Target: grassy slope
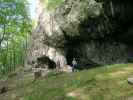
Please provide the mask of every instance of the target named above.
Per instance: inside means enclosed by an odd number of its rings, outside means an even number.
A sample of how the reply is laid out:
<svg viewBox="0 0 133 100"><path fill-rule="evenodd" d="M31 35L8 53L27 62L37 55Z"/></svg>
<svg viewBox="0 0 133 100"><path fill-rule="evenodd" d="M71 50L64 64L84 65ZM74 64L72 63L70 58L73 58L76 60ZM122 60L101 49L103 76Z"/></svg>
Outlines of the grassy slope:
<svg viewBox="0 0 133 100"><path fill-rule="evenodd" d="M117 65L108 66L104 66L104 67L87 70L86 70L79 72L67 74L62 74L56 75L53 73L49 74L47 77L43 78L40 79L35 82L32 82L32 79L23 81L20 86L17 86L17 88L14 93L15 95L16 93L19 97L20 98L15 100L133 100L133 85L130 85L128 84L126 79L131 76L133 75L133 64L115 64Z"/></svg>

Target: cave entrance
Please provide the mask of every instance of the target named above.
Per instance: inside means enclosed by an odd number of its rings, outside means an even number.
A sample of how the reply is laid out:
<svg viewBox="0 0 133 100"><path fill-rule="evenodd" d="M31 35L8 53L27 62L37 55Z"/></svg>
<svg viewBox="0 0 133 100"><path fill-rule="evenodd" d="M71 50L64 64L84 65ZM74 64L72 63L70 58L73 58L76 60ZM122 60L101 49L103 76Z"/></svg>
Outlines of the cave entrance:
<svg viewBox="0 0 133 100"><path fill-rule="evenodd" d="M128 61L129 63L133 63L133 46L131 45L129 46L128 47Z"/></svg>
<svg viewBox="0 0 133 100"><path fill-rule="evenodd" d="M66 56L68 65L72 65L72 62L73 58L76 58L77 61L78 57L78 53L76 52L76 48L73 46L68 46L67 49Z"/></svg>
<svg viewBox="0 0 133 100"><path fill-rule="evenodd" d="M51 69L55 69L56 67L56 63L50 59L46 56L44 56L37 58L37 61L38 67Z"/></svg>

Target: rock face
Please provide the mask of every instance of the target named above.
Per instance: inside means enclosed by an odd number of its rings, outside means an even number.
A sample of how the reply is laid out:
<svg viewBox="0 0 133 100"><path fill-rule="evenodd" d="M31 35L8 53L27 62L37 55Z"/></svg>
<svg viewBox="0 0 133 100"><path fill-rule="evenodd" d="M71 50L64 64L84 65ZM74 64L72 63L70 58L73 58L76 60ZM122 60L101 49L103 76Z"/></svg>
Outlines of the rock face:
<svg viewBox="0 0 133 100"><path fill-rule="evenodd" d="M38 63L38 59L42 59L44 66L42 64L42 66L47 68L48 65L49 67L52 66L47 63L51 62L54 62L56 65L57 66L61 68L65 66L67 63L66 57L65 56L65 52L62 47L65 41L64 36L61 30L56 22L51 14L53 12L49 12L45 9L43 7L41 3L41 2L38 3L37 14L39 15L38 24L37 28L36 28L32 34L32 47L28 55L28 60L26 61L30 64L28 65L33 65L37 62ZM46 56L48 60L49 58L49 62L44 58L46 58ZM38 65L40 64L36 64Z"/></svg>
<svg viewBox="0 0 133 100"><path fill-rule="evenodd" d="M32 34L33 44L31 50L30 54L29 52L30 57L29 62L35 61L39 58L43 57L44 56L48 57L50 60L55 62L56 66L56 67L63 68L66 64L70 65L73 57L75 57L80 65L82 66L87 65L95 65L93 64L99 65L128 62L127 61L128 57L127 47L128 47L126 43L130 42L129 41L125 41L125 39L129 39L131 44L132 39L130 38L132 30L131 31L132 24L130 24L130 29L126 27L125 31L123 28L131 19L130 17L126 18L127 15L132 16L133 16L133 13L132 13L133 9L132 4L128 1L116 1L112 0L112 1L103 0L99 1L91 0L65 0L63 4L59 7L56 9L52 11L48 11L41 1L39 1L37 10L37 14L39 15L38 21L38 25L36 29ZM119 23L121 22L122 24Z"/></svg>
<svg viewBox="0 0 133 100"><path fill-rule="evenodd" d="M133 78L129 78L127 79L128 83L133 85Z"/></svg>

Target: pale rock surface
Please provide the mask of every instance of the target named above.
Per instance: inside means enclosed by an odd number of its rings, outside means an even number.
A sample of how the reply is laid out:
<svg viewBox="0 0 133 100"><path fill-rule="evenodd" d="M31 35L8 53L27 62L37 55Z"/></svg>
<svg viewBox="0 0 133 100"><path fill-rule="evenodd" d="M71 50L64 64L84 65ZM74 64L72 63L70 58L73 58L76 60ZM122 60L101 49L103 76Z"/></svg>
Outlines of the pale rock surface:
<svg viewBox="0 0 133 100"><path fill-rule="evenodd" d="M71 64L72 58L75 57L78 59L78 64L80 64L84 66L93 65L99 65L110 64L127 62L128 55L127 52L127 47L123 42L117 41L116 42L117 39L114 34L120 34L118 33L114 33L115 28L117 27L113 26L112 22L116 22L117 25L117 20L109 20L111 19L107 13L111 14L110 8L106 8L103 4L102 2L98 2L94 0L65 0L65 2L56 9L51 11L48 11L45 6L41 1L42 0L38 0L37 8L38 22L37 28L32 32L32 47L28 55L28 60L26 61L32 63L32 60L36 62L38 58L45 56L49 58L50 60L55 62L56 66L59 61L60 68L66 70L67 66L69 71L70 67L65 65L70 64ZM117 11L114 10L113 15L117 15ZM112 5L115 6L120 6L125 7L121 4L119 5ZM106 10L104 9L108 9L108 13L104 12Z"/></svg>

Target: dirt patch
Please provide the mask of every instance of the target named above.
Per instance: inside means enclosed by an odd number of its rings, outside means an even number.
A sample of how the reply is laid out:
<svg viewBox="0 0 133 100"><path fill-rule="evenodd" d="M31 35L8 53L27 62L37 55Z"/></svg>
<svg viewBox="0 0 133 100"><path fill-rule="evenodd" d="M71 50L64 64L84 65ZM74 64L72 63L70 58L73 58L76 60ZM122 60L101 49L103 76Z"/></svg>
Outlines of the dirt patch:
<svg viewBox="0 0 133 100"><path fill-rule="evenodd" d="M87 95L85 94L83 89L79 89L75 90L71 92L70 92L66 95L69 97L77 98L77 100L89 100L89 97L87 93Z"/></svg>
<svg viewBox="0 0 133 100"><path fill-rule="evenodd" d="M118 77L122 75L126 75L130 72L128 71L116 71L118 72L109 73L109 76L114 77Z"/></svg>
<svg viewBox="0 0 133 100"><path fill-rule="evenodd" d="M0 95L0 100L22 100L20 94L19 89L24 88L22 87L28 85L26 84L31 84L31 81L33 81L33 74L29 72L27 72L27 73L22 70L18 70L20 71L13 73L10 75L4 80L0 80L0 85L1 89L0 87L0 92L2 92Z"/></svg>
<svg viewBox="0 0 133 100"><path fill-rule="evenodd" d="M132 67L125 67L124 70L128 71L132 71L133 73L133 64Z"/></svg>

